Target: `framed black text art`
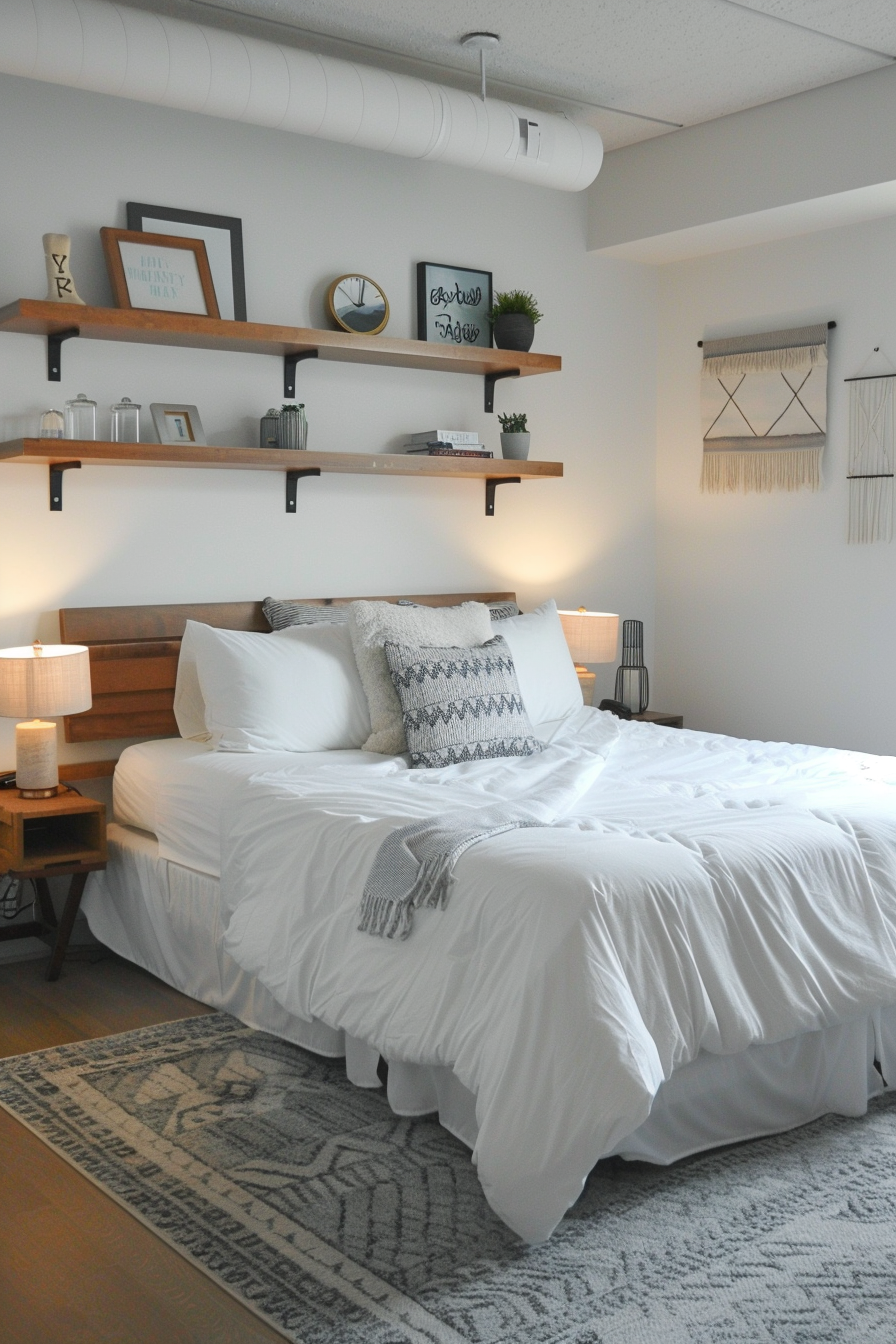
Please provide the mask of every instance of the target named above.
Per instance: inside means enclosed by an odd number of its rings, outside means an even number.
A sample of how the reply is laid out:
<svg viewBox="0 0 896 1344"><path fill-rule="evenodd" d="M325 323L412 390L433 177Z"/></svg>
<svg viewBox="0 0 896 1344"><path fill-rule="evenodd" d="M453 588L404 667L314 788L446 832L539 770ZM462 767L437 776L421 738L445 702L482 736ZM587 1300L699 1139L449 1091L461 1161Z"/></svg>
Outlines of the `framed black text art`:
<svg viewBox="0 0 896 1344"><path fill-rule="evenodd" d="M241 219L237 218L175 208L128 202L126 206L128 230L202 239L205 246L221 319L247 321L247 315Z"/></svg>
<svg viewBox="0 0 896 1344"><path fill-rule="evenodd" d="M452 345L490 347L492 343L488 313L492 305L492 272L429 262L420 262L417 266L417 292L418 340Z"/></svg>

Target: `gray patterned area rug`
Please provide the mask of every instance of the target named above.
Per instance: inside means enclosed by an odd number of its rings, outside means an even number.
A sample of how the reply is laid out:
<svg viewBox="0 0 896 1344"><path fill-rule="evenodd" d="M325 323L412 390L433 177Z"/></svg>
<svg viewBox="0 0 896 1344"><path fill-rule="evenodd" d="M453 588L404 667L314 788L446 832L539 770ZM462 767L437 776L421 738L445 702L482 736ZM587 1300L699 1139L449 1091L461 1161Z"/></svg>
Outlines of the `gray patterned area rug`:
<svg viewBox="0 0 896 1344"><path fill-rule="evenodd" d="M383 1095L348 1084L341 1061L325 1061L218 1013L18 1057L0 1066L0 1104L178 1249L282 1331L300 1344L680 1344L823 1344L892 1344L896 1339L896 1096L881 1097L862 1120L828 1118L789 1134L705 1155L668 1169L611 1161L597 1165L583 1196L547 1245L527 1249L496 1219L484 1201L468 1151L431 1119L408 1121L393 1116Z"/></svg>

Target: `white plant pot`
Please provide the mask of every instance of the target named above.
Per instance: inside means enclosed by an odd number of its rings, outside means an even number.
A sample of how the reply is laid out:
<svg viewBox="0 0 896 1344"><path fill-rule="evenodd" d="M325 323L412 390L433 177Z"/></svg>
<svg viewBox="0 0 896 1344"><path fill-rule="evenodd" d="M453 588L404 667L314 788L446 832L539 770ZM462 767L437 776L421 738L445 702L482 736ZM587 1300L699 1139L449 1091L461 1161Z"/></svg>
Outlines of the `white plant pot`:
<svg viewBox="0 0 896 1344"><path fill-rule="evenodd" d="M530 442L530 432L518 433L502 433L500 435L502 454L505 459L525 460L528 458Z"/></svg>

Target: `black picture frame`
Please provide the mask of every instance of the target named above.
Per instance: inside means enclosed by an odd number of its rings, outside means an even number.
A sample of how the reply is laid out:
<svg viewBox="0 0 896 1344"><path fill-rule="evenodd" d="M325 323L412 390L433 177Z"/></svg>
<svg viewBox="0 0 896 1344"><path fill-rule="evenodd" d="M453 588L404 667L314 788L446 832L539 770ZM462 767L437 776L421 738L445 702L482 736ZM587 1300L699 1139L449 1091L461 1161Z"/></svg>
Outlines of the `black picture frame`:
<svg viewBox="0 0 896 1344"><path fill-rule="evenodd" d="M239 218L135 202L126 202L128 231L159 233L202 238L205 243L222 319L247 320L242 224ZM226 270L227 263L221 252L221 232L229 234L229 274ZM229 311L228 294L232 294L232 315ZM161 226L166 224L177 226L170 229Z"/></svg>
<svg viewBox="0 0 896 1344"><path fill-rule="evenodd" d="M487 315L492 306L492 272L434 262L418 262L417 267L417 339L429 342L457 346L490 348L492 344L492 331Z"/></svg>

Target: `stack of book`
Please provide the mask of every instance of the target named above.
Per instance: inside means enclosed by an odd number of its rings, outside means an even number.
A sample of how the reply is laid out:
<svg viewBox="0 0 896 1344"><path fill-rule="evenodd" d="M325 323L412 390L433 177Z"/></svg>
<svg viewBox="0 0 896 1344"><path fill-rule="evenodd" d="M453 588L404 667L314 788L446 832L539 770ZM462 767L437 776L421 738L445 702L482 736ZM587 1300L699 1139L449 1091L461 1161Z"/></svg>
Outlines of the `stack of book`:
<svg viewBox="0 0 896 1344"><path fill-rule="evenodd" d="M436 429L411 435L404 447L405 453L435 456L450 456L484 458L493 458L493 453L485 448L476 432L445 429Z"/></svg>

